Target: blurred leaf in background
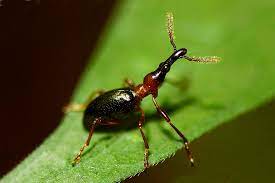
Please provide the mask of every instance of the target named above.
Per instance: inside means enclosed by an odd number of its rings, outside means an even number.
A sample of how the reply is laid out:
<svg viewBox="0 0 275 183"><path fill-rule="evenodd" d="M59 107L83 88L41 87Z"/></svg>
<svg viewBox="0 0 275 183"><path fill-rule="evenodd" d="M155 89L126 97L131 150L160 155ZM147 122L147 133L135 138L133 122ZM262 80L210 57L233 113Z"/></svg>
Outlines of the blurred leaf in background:
<svg viewBox="0 0 275 183"><path fill-rule="evenodd" d="M174 15L176 41L178 48L185 47L189 50L188 54L200 56L207 55L216 55L223 58L223 62L215 65L211 64L206 65L186 62L181 60L174 64L168 77L178 79L187 77L190 81L187 93L166 83L160 90L158 100L161 105L168 108L173 122L191 141L221 124L271 99L274 95L275 90L274 53L274 17L275 3L271 1L252 2L248 1L223 1L211 0L209 1L137 1L124 1L115 12L114 19L110 20L110 24L102 38L97 53L93 56L82 77L75 91L72 101L79 103L84 102L92 91L102 88L109 89L120 87L123 79L128 77L138 83L142 82L143 77L157 67L160 62L165 59L172 53L165 27L165 13L170 10ZM90 146L86 151L80 164L74 168L70 164L72 159L86 138L87 133L82 126L82 114L71 113L65 116L59 128L35 151L28 158L2 179L3 183L13 181L22 182L74 182L78 181L89 182L110 182L119 181L135 175L143 170L143 142L138 130L134 128L126 131L102 132L95 133ZM150 98L147 98L142 105L148 117L144 129L149 141L150 149L149 163L155 165L173 155L178 150L182 148L183 144L169 126L160 119L154 117L155 110ZM188 166L187 160L184 166Z"/></svg>

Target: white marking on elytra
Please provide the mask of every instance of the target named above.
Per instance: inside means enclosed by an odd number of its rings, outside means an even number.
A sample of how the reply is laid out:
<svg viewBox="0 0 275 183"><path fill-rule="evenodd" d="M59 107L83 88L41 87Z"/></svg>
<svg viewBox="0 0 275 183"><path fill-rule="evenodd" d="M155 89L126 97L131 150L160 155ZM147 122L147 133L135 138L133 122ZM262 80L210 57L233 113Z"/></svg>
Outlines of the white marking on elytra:
<svg viewBox="0 0 275 183"><path fill-rule="evenodd" d="M128 101L132 100L131 99L129 95L129 94L121 92L118 92L115 96L114 98L117 100L121 100L122 99Z"/></svg>

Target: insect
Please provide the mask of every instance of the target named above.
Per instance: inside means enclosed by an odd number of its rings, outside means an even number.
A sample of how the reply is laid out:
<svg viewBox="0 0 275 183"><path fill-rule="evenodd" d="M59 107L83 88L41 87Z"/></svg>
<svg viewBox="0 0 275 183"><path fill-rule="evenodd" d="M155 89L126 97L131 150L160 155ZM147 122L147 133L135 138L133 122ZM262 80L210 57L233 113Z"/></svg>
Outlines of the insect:
<svg viewBox="0 0 275 183"><path fill-rule="evenodd" d="M86 141L74 159L72 163L74 165L80 162L81 156L84 150L89 144L96 127L103 125L108 125L112 126L121 124L121 119L125 116L133 112L140 113L139 119L137 123L141 135L143 139L145 151L144 152L144 167L146 170L149 166L148 160L149 152L149 146L144 132L142 128L145 120L145 114L140 105L143 99L144 98L151 95L154 104L158 112L175 131L183 141L186 153L192 167L194 164L194 160L190 149L188 140L185 136L171 121L167 113L160 106L157 102L158 91L165 79L166 75L169 71L172 65L179 59L185 59L189 61L200 62L217 62L221 59L215 56L209 57L190 57L186 55L188 49L184 48L177 49L174 39L173 18L173 13L167 13L167 29L170 41L174 51L169 58L159 64L158 68L144 77L143 83L136 85L130 80L125 81L127 87L112 90L107 92L101 91L96 92L91 96L97 95L97 97L91 97L91 100L85 104L70 104L64 108L65 112L76 111L84 111L83 125L90 130Z"/></svg>

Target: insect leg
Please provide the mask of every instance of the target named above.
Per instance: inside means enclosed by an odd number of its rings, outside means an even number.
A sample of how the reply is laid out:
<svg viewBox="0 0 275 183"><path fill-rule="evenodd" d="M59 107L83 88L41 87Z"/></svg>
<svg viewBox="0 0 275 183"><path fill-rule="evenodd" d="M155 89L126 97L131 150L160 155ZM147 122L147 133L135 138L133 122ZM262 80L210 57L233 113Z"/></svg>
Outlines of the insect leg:
<svg viewBox="0 0 275 183"><path fill-rule="evenodd" d="M93 92L92 92L87 101L88 102L86 102L82 104L72 103L67 105L63 107L62 111L65 113L74 112L83 112L86 108L89 103L98 96L104 93L104 90L100 89L101 90L97 90Z"/></svg>
<svg viewBox="0 0 275 183"><path fill-rule="evenodd" d="M144 143L145 150L144 155L144 167L145 169L149 168L148 158L149 152L149 145L146 138L144 133L142 129L142 126L145 120L145 115L143 110L139 107L138 110L141 114L141 116L138 123L138 126L140 130L140 132L142 136Z"/></svg>
<svg viewBox="0 0 275 183"><path fill-rule="evenodd" d="M190 79L186 77L181 77L180 79L168 78L165 79L165 82L178 89L182 92L187 92L190 86Z"/></svg>
<svg viewBox="0 0 275 183"><path fill-rule="evenodd" d="M192 153L189 147L189 143L187 139L182 132L179 131L173 124L170 119L168 115L158 104L155 98L153 97L152 96L153 102L156 108L159 113L169 124L176 132L182 139L183 140L185 149L187 153L188 158L191 164L191 166L194 166L194 160L192 154Z"/></svg>
<svg viewBox="0 0 275 183"><path fill-rule="evenodd" d="M136 86L135 85L133 81L127 78L125 79L124 80L124 84L122 84L126 87L128 87L132 89Z"/></svg>
<svg viewBox="0 0 275 183"><path fill-rule="evenodd" d="M74 159L72 163L73 166L80 162L81 158L81 156L85 148L88 147L93 134L95 128L98 123L100 123L100 119L96 119L91 126L88 137L87 138L84 144L80 149L79 152Z"/></svg>
<svg viewBox="0 0 275 183"><path fill-rule="evenodd" d="M82 104L72 103L70 104L69 104L63 107L62 110L64 113L75 112L82 112L86 109L87 105L86 104Z"/></svg>

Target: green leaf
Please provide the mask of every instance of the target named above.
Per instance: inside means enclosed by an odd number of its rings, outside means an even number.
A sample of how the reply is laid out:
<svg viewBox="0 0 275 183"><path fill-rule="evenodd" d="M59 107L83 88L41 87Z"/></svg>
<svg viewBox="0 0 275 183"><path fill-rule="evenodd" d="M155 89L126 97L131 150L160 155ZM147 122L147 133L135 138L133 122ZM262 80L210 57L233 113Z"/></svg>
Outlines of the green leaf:
<svg viewBox="0 0 275 183"><path fill-rule="evenodd" d="M92 91L99 88L112 89L121 86L122 80L127 76L139 84L146 74L156 68L160 62L165 59L172 53L165 27L165 15L166 11L174 12L176 43L178 48L185 47L189 50L188 54L200 56L207 55L216 55L223 58L222 63L205 65L188 62L182 60L175 63L168 76L177 79L187 77L190 81L187 93L166 83L160 90L158 100L163 108L167 108L174 124L192 141L196 138L234 117L271 99L275 94L274 30L274 2L264 0L260 3L251 1L220 1L216 0L204 1L150 1L140 0L138 1L123 1L121 6L116 12L117 14L106 32L97 55L92 58L83 75L74 94L73 101L79 103L84 102ZM99 131L93 136L90 147L86 150L81 162L75 167L71 167L71 161L87 137L87 133L82 126L82 114L70 113L64 117L58 129L38 148L9 174L2 179L3 182L108 182L119 181L143 171L143 158L144 148L142 139L138 130L134 128L129 130L109 132ZM151 165L162 162L184 146L172 129L163 120L154 116L155 109L149 96L142 105L147 115L145 127L145 133L149 140L150 150L149 161Z"/></svg>

